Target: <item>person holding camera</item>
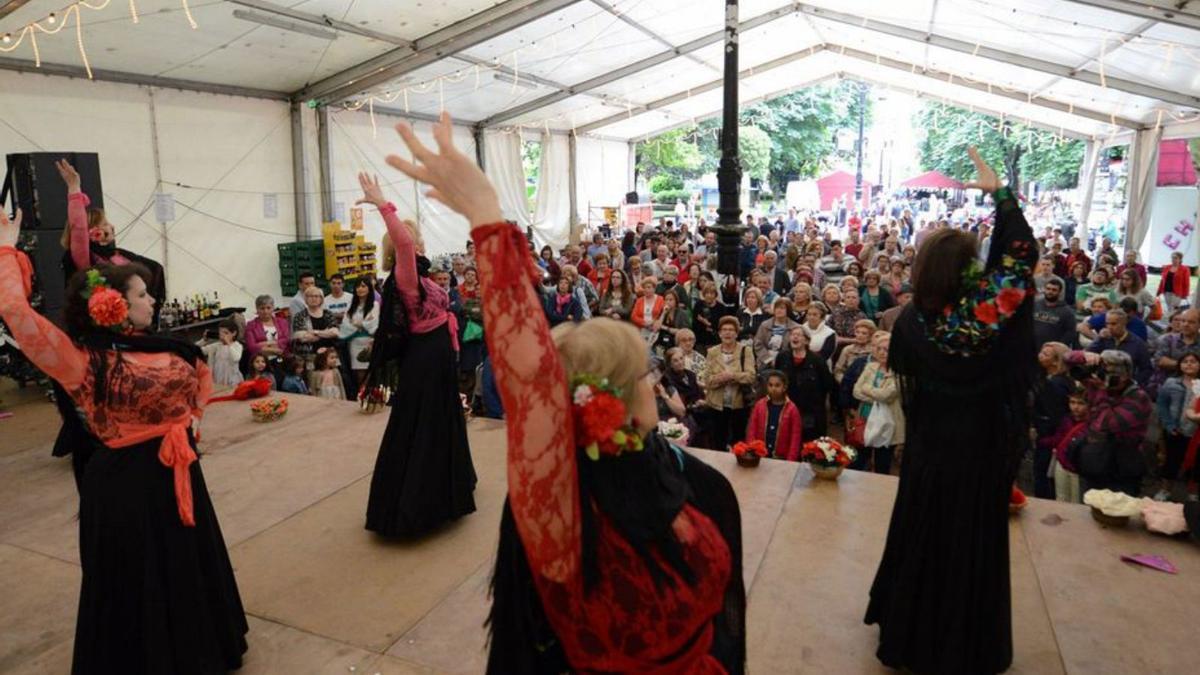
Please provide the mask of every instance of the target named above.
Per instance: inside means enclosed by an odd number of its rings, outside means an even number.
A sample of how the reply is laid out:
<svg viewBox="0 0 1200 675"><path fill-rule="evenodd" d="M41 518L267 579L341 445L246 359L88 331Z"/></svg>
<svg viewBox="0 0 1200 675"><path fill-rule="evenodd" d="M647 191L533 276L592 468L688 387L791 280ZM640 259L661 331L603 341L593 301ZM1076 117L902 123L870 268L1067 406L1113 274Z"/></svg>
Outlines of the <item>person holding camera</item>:
<svg viewBox="0 0 1200 675"><path fill-rule="evenodd" d="M1134 379L1135 366L1132 358L1125 352L1109 348L1098 354L1093 351L1068 353L1065 360L1070 365L1084 368L1083 382L1088 391L1089 408L1086 441L1073 449L1071 460L1079 472L1081 495L1092 489L1109 489L1137 497L1141 492L1141 481L1147 469L1140 445L1145 438L1153 406L1149 397Z"/></svg>

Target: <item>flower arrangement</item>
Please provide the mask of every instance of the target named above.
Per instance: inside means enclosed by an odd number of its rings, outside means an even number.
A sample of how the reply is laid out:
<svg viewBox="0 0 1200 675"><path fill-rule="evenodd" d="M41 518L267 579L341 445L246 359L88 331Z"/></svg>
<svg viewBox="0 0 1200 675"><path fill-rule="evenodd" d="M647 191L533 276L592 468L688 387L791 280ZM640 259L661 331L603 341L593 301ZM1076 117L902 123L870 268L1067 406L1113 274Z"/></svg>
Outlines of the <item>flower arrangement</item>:
<svg viewBox="0 0 1200 675"><path fill-rule="evenodd" d="M360 411L367 414L373 414L381 411L386 408L392 396L392 392L391 388L379 385L371 388L364 387L359 391L358 399L360 406Z"/></svg>
<svg viewBox="0 0 1200 675"><path fill-rule="evenodd" d="M761 459L767 455L767 449L764 441L760 440L756 440L748 442L739 442L733 445L731 450L737 460L738 464L742 466L752 467L758 465Z"/></svg>
<svg viewBox="0 0 1200 675"><path fill-rule="evenodd" d="M621 398L621 390L610 384L606 378L599 378L586 374L581 374L571 378L575 439L578 447L583 448L589 459L596 461L602 456L616 457L627 451L641 451L643 447L642 438L630 424L626 423L627 409Z"/></svg>
<svg viewBox="0 0 1200 675"><path fill-rule="evenodd" d="M673 417L667 420L659 421L658 428L660 434L671 442L678 445L685 446L689 439L690 433L687 427L677 419Z"/></svg>
<svg viewBox="0 0 1200 675"><path fill-rule="evenodd" d="M277 420L284 416L288 410L288 401L285 397L281 399L271 398L253 401L250 405L250 408L253 418L257 422L269 422Z"/></svg>
<svg viewBox="0 0 1200 675"><path fill-rule="evenodd" d="M1017 514L1028 505L1028 498L1019 488L1014 485L1011 489L1009 507L1010 514Z"/></svg>
<svg viewBox="0 0 1200 675"><path fill-rule="evenodd" d="M122 326L128 319L128 306L123 295L118 291L108 286L106 278L95 269L89 269L86 274L86 286L82 293L87 302L89 316L96 325L103 328L114 328Z"/></svg>
<svg viewBox="0 0 1200 675"><path fill-rule="evenodd" d="M851 446L845 446L830 437L822 437L802 445L800 460L809 463L816 475L821 478L836 479L857 457L856 451Z"/></svg>

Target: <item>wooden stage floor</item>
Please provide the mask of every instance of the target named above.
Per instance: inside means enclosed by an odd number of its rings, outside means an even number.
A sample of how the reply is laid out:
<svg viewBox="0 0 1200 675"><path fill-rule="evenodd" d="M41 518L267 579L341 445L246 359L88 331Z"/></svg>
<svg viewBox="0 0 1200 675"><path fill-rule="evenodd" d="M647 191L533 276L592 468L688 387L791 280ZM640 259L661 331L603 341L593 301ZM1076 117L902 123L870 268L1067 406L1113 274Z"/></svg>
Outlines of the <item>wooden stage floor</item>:
<svg viewBox="0 0 1200 675"><path fill-rule="evenodd" d="M385 543L362 528L370 475L386 415L363 416L354 405L292 395L288 417L269 426L252 423L245 403L214 404L203 423L202 464L231 554L251 627L244 673L479 673L483 671L487 588L503 495L505 437L502 423L477 419L469 428L478 479L476 513L417 543ZM1082 506L1035 500L1011 525L1015 658L1012 673L1186 673L1200 664L1200 546L1149 534L1136 525L1122 530L1103 529ZM806 466L769 460L756 470L739 469L729 455L698 451L731 479L741 499L745 537L745 572L749 593L749 670L754 673L885 673L874 657L877 629L862 624L868 589L881 552L897 479L848 471L837 483L815 480ZM48 456L58 422L52 406L36 400L21 404L6 394L13 416L0 424L0 673L64 673L69 671L79 580L75 489L68 462ZM1125 564L1117 557L1131 553L1164 554L1181 569L1177 577Z"/></svg>

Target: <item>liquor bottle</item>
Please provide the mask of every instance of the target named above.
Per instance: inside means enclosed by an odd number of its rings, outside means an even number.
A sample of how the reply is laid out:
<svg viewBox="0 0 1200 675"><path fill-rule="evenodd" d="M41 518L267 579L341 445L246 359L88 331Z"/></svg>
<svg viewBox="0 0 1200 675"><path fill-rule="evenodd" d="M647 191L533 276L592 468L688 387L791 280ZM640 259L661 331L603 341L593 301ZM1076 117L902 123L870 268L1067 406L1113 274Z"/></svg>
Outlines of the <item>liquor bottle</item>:
<svg viewBox="0 0 1200 675"><path fill-rule="evenodd" d="M213 299L212 304L214 313L219 314L220 308L221 310L221 305L219 297L218 292L214 290L213 295Z"/></svg>

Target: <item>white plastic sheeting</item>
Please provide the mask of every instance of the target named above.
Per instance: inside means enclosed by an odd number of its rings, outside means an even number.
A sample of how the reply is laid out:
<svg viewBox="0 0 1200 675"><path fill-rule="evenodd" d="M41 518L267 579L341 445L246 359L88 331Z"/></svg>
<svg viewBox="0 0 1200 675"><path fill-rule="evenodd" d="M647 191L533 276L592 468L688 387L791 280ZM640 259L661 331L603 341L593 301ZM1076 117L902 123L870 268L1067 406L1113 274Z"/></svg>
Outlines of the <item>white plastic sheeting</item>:
<svg viewBox="0 0 1200 675"><path fill-rule="evenodd" d="M626 142L579 137L576 142L576 185L578 222L587 223L588 207L615 207L622 203L626 193L634 188L630 183L629 167L631 147Z"/></svg>
<svg viewBox="0 0 1200 675"><path fill-rule="evenodd" d="M386 197L393 201L401 218L413 220L419 224L427 255L433 256L464 251L469 234L469 225L466 220L443 205L426 197L423 188L385 163L387 154L397 154L410 159L406 146L393 128L400 118L376 113L374 125L366 110L330 112L330 150L333 172L333 199L335 214L346 228L350 225L350 210L361 196L357 175L360 170L379 176ZM368 241L381 242L386 230L383 221L373 206L363 204L364 234ZM473 158L476 150L469 129L455 125L453 136L456 148ZM411 122L417 136L430 148L436 148L430 123L422 121ZM319 210L312 219L318 220Z"/></svg>
<svg viewBox="0 0 1200 675"><path fill-rule="evenodd" d="M540 246L550 244L557 251L569 243L571 219L569 189L570 170L569 165L569 138L562 134L544 134L542 140L542 152L533 225L535 242Z"/></svg>
<svg viewBox="0 0 1200 675"><path fill-rule="evenodd" d="M0 154L37 151L74 151L99 153L106 211L118 232L118 245L166 263L169 298L216 291L227 305L248 305L257 294L280 292L275 244L295 239L290 117L288 105L278 102L0 72ZM155 176L155 143L163 182L160 191L174 195L176 219L166 224L165 256L161 224L155 220L154 196L160 189ZM275 195L276 216L264 216L265 194ZM151 124L152 97L156 125Z"/></svg>
<svg viewBox="0 0 1200 675"><path fill-rule="evenodd" d="M497 192L503 216L524 228L532 224L526 196L526 183L522 160L522 152L520 140L517 135L498 132L484 134L485 171Z"/></svg>
<svg viewBox="0 0 1200 675"><path fill-rule="evenodd" d="M1130 150L1131 158L1128 189L1127 238L1125 245L1126 249L1140 250L1149 230L1153 194L1156 187L1159 156L1159 147L1162 137L1162 128L1152 130L1138 131Z"/></svg>

